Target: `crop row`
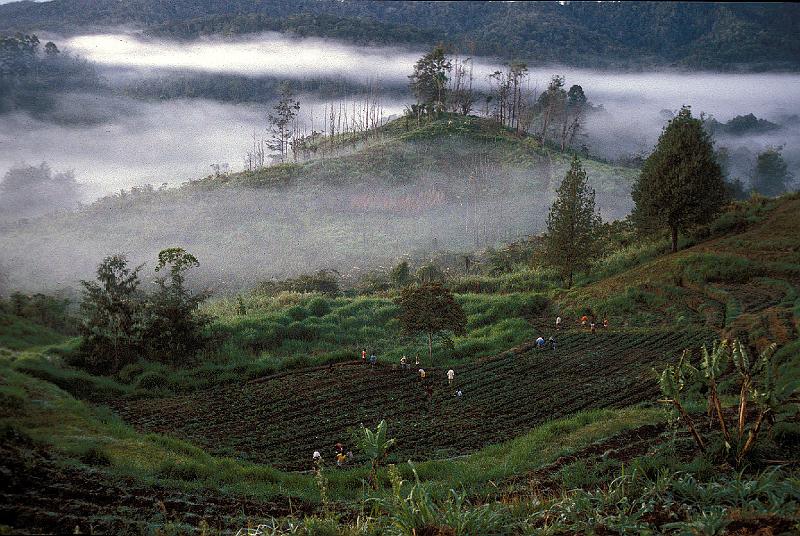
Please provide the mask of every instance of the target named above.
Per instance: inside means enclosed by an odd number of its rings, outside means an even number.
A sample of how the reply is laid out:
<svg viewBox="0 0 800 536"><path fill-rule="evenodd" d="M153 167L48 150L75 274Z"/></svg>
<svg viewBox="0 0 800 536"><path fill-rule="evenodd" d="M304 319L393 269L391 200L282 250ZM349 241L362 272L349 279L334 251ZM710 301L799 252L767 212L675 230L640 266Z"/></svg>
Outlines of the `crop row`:
<svg viewBox="0 0 800 536"><path fill-rule="evenodd" d="M362 423L370 427L383 418L389 422L391 435L398 439L396 455L401 459L462 454L520 434L542 422L591 407L619 407L656 397L657 391L651 368L673 358L686 347L696 347L712 338L710 332L664 330L591 333L574 330L558 334L558 349L530 349L456 367L456 380L449 386L442 370L428 369L432 395L429 400L425 385L414 372L389 366L365 367L359 363L341 363L328 368L301 370L289 374L167 399L118 402L117 409L124 418L142 430L173 434L219 453L231 454L288 469L307 468L312 450L331 452L335 442L350 442L350 432ZM458 388L464 395L455 397Z"/></svg>

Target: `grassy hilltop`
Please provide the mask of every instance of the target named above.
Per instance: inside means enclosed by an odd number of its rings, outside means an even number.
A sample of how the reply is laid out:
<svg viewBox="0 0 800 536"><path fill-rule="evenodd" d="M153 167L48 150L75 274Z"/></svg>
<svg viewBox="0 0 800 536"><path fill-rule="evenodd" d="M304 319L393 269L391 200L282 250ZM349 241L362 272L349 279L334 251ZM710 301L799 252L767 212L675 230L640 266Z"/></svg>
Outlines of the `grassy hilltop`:
<svg viewBox="0 0 800 536"><path fill-rule="evenodd" d="M24 255L10 256L4 266L10 288L61 286L92 277L98 259L113 251L126 251L135 263L150 260L162 249L179 243L202 260L196 284L225 291L254 286L258 281L319 269L336 269L345 274L355 266L365 269L385 265L410 252L432 253L435 249L466 250L494 246L541 229L554 191L569 164L569 156L537 145L531 138L519 138L486 119L455 116L418 127L399 119L385 126L365 143L361 136L340 137L332 144L326 142L311 160L194 181L173 189L138 188L103 198L79 211L3 226L0 245L5 251L25 251ZM587 160L586 166L606 219L623 217L630 208L628 192L636 170ZM35 260L51 256L57 251L58 263L43 263Z"/></svg>

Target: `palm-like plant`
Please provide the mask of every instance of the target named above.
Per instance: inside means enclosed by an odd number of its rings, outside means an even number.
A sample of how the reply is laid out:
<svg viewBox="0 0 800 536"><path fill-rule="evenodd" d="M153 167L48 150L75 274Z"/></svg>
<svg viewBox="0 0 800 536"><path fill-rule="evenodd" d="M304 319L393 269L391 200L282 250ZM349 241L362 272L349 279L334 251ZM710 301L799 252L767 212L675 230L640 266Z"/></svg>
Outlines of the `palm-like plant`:
<svg viewBox="0 0 800 536"><path fill-rule="evenodd" d="M681 401L689 396L699 384L705 383L708 390L708 415L716 414L720 429L725 441L726 452L732 452L732 460L738 467L754 446L764 421L774 422L777 416L782 418L798 412L797 404L791 404L800 389L800 378L789 371L780 373L774 359L776 345L772 344L762 350L756 360L752 359L746 345L738 340L714 343L711 352L703 346L699 370L692 366L687 359L688 353L684 352L676 364L668 366L661 374L659 384L667 402L675 406L701 451L705 452L707 448ZM734 438L725 420L718 391L719 380L728 369L731 361L740 378L738 417ZM750 400L759 409L755 419L748 427L747 416L747 407Z"/></svg>
<svg viewBox="0 0 800 536"><path fill-rule="evenodd" d="M377 477L377 471L380 466L385 460L389 452L396 442L395 438L387 439L387 423L383 419L377 426L374 432L362 425L362 429L359 438L358 445L361 451L369 458L371 463L370 477L370 482L374 489L378 488Z"/></svg>
<svg viewBox="0 0 800 536"><path fill-rule="evenodd" d="M661 374L659 381L660 388L665 398L662 402L670 403L677 411L689 429L700 450L705 452L706 448L705 443L696 428L693 421L683 406L680 400L695 382L699 372L696 368L692 366L688 359L688 350L685 350L676 365L668 365Z"/></svg>

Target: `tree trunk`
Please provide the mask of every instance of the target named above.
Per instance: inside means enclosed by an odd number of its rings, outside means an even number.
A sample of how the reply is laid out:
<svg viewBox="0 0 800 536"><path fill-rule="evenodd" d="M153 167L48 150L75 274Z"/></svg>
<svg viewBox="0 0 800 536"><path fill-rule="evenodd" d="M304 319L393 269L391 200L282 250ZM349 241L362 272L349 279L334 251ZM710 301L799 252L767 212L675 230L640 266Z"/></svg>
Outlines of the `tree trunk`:
<svg viewBox="0 0 800 536"><path fill-rule="evenodd" d="M719 421L721 430L727 442L730 443L731 439L723 414L721 405L717 390L715 381L712 379L710 391L711 391L710 398Z"/></svg>
<svg viewBox="0 0 800 536"><path fill-rule="evenodd" d="M431 366L432 360L432 333L429 332L428 335L429 356L429 362L428 366Z"/></svg>
<svg viewBox="0 0 800 536"><path fill-rule="evenodd" d="M747 440L741 451L739 453L737 457L737 466L741 465L743 459L752 448L760 430L763 420L770 410L768 409L760 412L753 426L749 432Z"/></svg>
<svg viewBox="0 0 800 536"><path fill-rule="evenodd" d="M567 285L567 289L569 289L572 287L573 283L573 273L574 272L570 271L568 276Z"/></svg>
<svg viewBox="0 0 800 536"><path fill-rule="evenodd" d="M742 382L740 393L740 401L738 415L738 441L741 442L744 432L746 416L746 411L748 392L749 382L748 378L744 378Z"/></svg>
<svg viewBox="0 0 800 536"><path fill-rule="evenodd" d="M678 400L674 399L671 401L678 411L685 423L689 429L696 443L702 452L706 452L706 448L704 443L701 437L697 431L691 418L685 410Z"/></svg>
<svg viewBox="0 0 800 536"><path fill-rule="evenodd" d="M670 226L671 233L672 251L674 253L678 251L678 231L677 226Z"/></svg>

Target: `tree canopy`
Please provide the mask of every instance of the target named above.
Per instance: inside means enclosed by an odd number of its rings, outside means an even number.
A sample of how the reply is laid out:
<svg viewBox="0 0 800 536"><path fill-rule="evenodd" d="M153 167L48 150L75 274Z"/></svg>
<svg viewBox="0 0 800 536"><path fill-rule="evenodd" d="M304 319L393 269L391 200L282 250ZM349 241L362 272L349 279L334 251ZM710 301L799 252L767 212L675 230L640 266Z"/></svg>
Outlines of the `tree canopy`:
<svg viewBox="0 0 800 536"><path fill-rule="evenodd" d="M632 190L632 195L635 205L632 216L638 227L644 231L665 227L670 229L673 253L678 250L678 233L692 226L710 222L720 211L726 198L726 188L721 168L717 162L711 139L704 127L701 119L692 117L690 107L683 107L679 113L666 125L652 154L646 159L639 177Z"/></svg>
<svg viewBox="0 0 800 536"><path fill-rule="evenodd" d="M547 222L546 245L546 258L551 265L557 267L568 288L572 286L574 273L588 267L596 252L601 219L595 208L595 191L589 187L586 174L578 157L575 157L565 177L557 191L557 195L550 209Z"/></svg>
<svg viewBox="0 0 800 536"><path fill-rule="evenodd" d="M457 335L465 333L466 323L466 316L461 306L455 299L452 293L440 283L427 283L419 286L411 286L404 288L400 296L396 301L401 308L399 320L404 332L410 335L423 334L427 336L429 352L429 359L432 360L432 346L434 337L440 337L450 343L449 333Z"/></svg>
<svg viewBox="0 0 800 536"><path fill-rule="evenodd" d="M762 195L772 197L780 195L787 191L789 183L792 178L792 174L788 171L787 164L781 154L780 148L775 147L771 147L758 155L753 175L753 189Z"/></svg>

